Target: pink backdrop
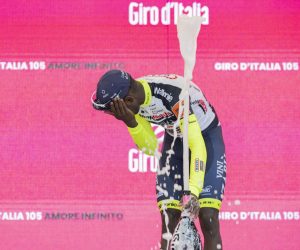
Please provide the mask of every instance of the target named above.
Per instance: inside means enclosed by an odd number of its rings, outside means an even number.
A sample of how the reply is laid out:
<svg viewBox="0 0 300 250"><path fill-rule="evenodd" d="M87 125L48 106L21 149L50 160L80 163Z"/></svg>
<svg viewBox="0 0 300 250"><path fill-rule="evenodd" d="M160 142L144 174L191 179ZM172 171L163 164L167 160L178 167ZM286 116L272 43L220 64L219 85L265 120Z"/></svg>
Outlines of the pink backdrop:
<svg viewBox="0 0 300 250"><path fill-rule="evenodd" d="M157 249L160 235L160 219L155 199L155 175L150 161L140 164L132 142L123 124L92 109L90 102L90 97L101 74L111 68L122 68L137 77L147 74L183 73L183 64L179 51L175 25L130 25L129 20L129 1L84 1L80 0L64 1L22 1L12 0L1 3L0 12L0 104L0 221L0 249ZM194 73L194 81L199 85L216 108L223 127L227 153L227 186L221 214L221 226L225 249L299 249L299 212L300 122L299 60L300 52L300 2L291 0L217 1L197 1L209 9L209 24L202 26L198 42L197 61ZM159 9L166 5L166 1L144 1L142 6L155 6ZM267 70L255 70L255 63L262 67L268 63L278 63ZM193 1L181 1L185 6L192 5ZM21 63L15 70L12 61ZM249 67L243 70L247 62Z"/></svg>

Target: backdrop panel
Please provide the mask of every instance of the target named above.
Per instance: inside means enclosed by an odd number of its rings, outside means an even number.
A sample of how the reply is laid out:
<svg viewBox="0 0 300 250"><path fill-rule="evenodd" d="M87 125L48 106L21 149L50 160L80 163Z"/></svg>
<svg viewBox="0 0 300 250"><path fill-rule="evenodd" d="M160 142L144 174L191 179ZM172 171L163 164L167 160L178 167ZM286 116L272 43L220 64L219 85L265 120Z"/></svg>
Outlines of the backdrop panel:
<svg viewBox="0 0 300 250"><path fill-rule="evenodd" d="M0 35L0 139L0 217L1 249L157 249L160 236L160 218L155 199L155 182L156 160L136 150L124 124L92 109L90 98L100 76L109 69L120 68L130 72L135 78L146 74L183 73L183 63L180 53L174 21L182 5L186 12L199 12L207 18L207 22L202 26L198 42L197 61L194 73L194 81L199 85L216 109L222 124L227 154L227 183L223 205L220 216L225 249L299 249L299 237L295 237L299 229L300 191L299 187L300 147L299 123L300 119L299 63L300 47L300 2L291 0L237 1L184 1L180 2L156 1L131 2L127 1L23 1L11 0L0 5ZM164 136L159 127L153 127L161 142ZM146 7L152 7L148 13Z"/></svg>

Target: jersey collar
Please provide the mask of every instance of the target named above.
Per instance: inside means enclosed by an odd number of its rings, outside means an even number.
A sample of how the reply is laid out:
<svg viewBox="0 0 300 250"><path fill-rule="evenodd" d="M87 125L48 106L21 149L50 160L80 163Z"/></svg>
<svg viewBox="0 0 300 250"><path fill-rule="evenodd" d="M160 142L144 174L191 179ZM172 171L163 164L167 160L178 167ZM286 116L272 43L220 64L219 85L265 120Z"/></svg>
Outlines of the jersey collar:
<svg viewBox="0 0 300 250"><path fill-rule="evenodd" d="M140 106L144 107L150 105L152 97L152 95L150 87L147 81L142 79L141 80L137 80L142 84L144 90L145 96L145 100L143 104Z"/></svg>

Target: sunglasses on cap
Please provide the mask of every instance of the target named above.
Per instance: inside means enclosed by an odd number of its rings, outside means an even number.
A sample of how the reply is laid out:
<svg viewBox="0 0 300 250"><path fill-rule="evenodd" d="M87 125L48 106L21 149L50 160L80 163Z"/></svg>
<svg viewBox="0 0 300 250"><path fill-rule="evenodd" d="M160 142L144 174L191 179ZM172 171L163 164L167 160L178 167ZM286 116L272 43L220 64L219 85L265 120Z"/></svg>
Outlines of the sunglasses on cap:
<svg viewBox="0 0 300 250"><path fill-rule="evenodd" d="M91 103L92 101L93 107L97 110L103 111L107 110L110 110L111 108L110 109L110 104L114 98L120 98L120 96L119 96L121 92L121 89L119 92L112 95L108 101L104 103L100 103L100 100L98 99L94 99L95 94L96 96L96 91L94 91L91 97Z"/></svg>

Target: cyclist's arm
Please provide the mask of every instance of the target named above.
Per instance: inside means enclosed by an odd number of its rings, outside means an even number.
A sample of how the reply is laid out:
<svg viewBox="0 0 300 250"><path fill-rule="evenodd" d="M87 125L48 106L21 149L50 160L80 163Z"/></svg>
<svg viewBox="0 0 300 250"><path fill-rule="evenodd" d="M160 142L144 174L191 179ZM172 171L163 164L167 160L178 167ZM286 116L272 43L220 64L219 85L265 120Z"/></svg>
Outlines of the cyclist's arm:
<svg viewBox="0 0 300 250"><path fill-rule="evenodd" d="M190 173L189 186L191 193L198 197L201 192L203 187L205 170L207 157L206 147L202 135L201 131L200 126L195 115L190 113L189 117L188 132L188 141L189 147L191 151L190 166ZM183 132L183 118L180 121L180 128Z"/></svg>
<svg viewBox="0 0 300 250"><path fill-rule="evenodd" d="M135 115L135 118L138 124L136 127L132 128L128 127L128 130L130 134L138 148L144 152L149 155L154 155L158 144L157 139L151 126L149 122L145 119L138 115Z"/></svg>

